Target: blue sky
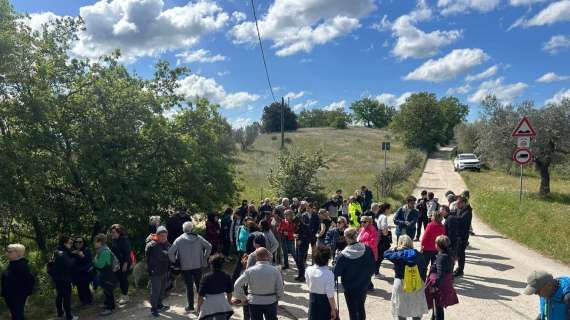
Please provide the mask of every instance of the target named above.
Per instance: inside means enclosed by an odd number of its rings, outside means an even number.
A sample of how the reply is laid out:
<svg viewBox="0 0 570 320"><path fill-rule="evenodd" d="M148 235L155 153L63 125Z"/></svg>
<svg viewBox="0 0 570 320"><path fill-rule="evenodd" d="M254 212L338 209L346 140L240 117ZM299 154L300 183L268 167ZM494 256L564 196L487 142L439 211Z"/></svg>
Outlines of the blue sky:
<svg viewBox="0 0 570 320"><path fill-rule="evenodd" d="M278 97L287 96L291 98L291 106L297 111L307 108L349 108L351 102L364 97L371 97L398 107L412 92L429 91L441 96L452 94L471 106L470 120L477 119L479 101L490 92L506 103L529 99L540 105L570 97L570 0L392 0L255 0L271 79ZM181 81L181 93L191 99L201 95L221 105L223 114L236 126L260 119L262 107L272 102L260 56L249 0L116 0L112 1L62 0L12 0L17 11L30 13L30 26L37 29L42 23L60 16L82 16L87 26L72 54L93 58L119 47L124 54L124 64L144 77L151 76L153 63L159 58L190 67L192 74Z"/></svg>

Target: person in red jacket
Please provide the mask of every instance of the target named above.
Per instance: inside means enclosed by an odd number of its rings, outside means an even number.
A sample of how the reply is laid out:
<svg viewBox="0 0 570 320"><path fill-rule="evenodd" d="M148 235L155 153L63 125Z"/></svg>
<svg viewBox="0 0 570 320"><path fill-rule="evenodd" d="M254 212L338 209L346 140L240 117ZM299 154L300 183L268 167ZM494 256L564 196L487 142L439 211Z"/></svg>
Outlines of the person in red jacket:
<svg viewBox="0 0 570 320"><path fill-rule="evenodd" d="M278 226L278 232L281 236L282 243L281 246L283 253L283 266L282 270L289 269L288 254L294 255L294 242L295 226L293 220L293 210L287 209L284 214L285 218Z"/></svg>
<svg viewBox="0 0 570 320"><path fill-rule="evenodd" d="M442 223L443 217L441 210L450 210L445 206L441 206L439 213L435 211L431 218L431 222L427 226L422 237L421 242L421 249L427 266L428 262L433 264L438 251L436 245L436 238L441 235L446 235L445 228ZM427 271L430 268L426 268Z"/></svg>

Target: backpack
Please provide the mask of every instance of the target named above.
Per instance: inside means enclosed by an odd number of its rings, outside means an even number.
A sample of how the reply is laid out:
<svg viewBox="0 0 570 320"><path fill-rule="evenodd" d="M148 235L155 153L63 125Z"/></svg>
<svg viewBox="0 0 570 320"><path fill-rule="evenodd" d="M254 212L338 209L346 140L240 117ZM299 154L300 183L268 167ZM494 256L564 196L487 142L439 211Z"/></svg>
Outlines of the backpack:
<svg viewBox="0 0 570 320"><path fill-rule="evenodd" d="M435 212L439 209L439 205L437 201L433 200L431 200L427 202L427 216L431 218L434 212Z"/></svg>
<svg viewBox="0 0 570 320"><path fill-rule="evenodd" d="M417 265L411 266L405 265L403 287L403 291L407 293L412 293L423 289L424 285L420 275L419 269Z"/></svg>
<svg viewBox="0 0 570 320"><path fill-rule="evenodd" d="M110 252L112 257L112 265L111 265L113 273L114 272L118 272L121 268L121 266L119 261L115 254L109 249Z"/></svg>

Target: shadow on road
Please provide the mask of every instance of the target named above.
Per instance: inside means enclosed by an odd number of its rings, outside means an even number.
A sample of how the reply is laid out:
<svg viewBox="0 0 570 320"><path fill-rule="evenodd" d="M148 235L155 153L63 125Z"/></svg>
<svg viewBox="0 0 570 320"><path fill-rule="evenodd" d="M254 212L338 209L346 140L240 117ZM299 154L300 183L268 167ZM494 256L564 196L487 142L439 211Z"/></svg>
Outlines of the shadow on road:
<svg viewBox="0 0 570 320"><path fill-rule="evenodd" d="M466 277L455 282L455 288L457 293L462 296L470 297L479 299L496 301L497 300L511 301L511 298L520 295L520 293L512 290L484 285L478 281L472 281Z"/></svg>

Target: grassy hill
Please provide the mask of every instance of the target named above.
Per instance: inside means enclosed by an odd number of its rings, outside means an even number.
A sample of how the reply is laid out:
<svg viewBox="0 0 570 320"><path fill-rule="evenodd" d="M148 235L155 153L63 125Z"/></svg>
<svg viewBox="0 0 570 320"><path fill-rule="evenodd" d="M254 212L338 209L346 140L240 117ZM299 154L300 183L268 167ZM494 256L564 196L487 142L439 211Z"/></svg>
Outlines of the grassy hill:
<svg viewBox="0 0 570 320"><path fill-rule="evenodd" d="M351 194L358 188L365 184L374 194L375 199L377 199L377 191L373 182L375 176L384 165L384 156L381 150L381 143L389 132L385 130L362 128L352 128L344 130L340 130L329 128L307 128L286 134L286 146L293 145L303 150L312 151L323 150L328 162L329 169L322 170L319 174L319 178L324 188L325 194L330 195L337 189L342 189L345 195ZM240 198L259 200L266 197L273 197L266 178L270 168L274 166L280 149L280 134L264 134L258 137L253 146L248 151L239 153L238 172L240 184L243 188ZM393 198L385 199L393 203L400 202L404 196L410 193L421 173L421 169L417 168L406 182L397 189ZM388 165L398 162L404 162L406 151L400 143L392 139L391 150L388 154Z"/></svg>
<svg viewBox="0 0 570 320"><path fill-rule="evenodd" d="M472 197L471 201L479 217L499 232L544 254L568 264L570 260L570 190L568 186L569 180L565 180L555 177L551 177L551 194L544 196L538 194L539 179L534 172L525 173L523 184L523 201L519 204L519 195L520 181L518 175L510 176L498 171L485 171L479 173L469 172L461 173L471 193Z"/></svg>

